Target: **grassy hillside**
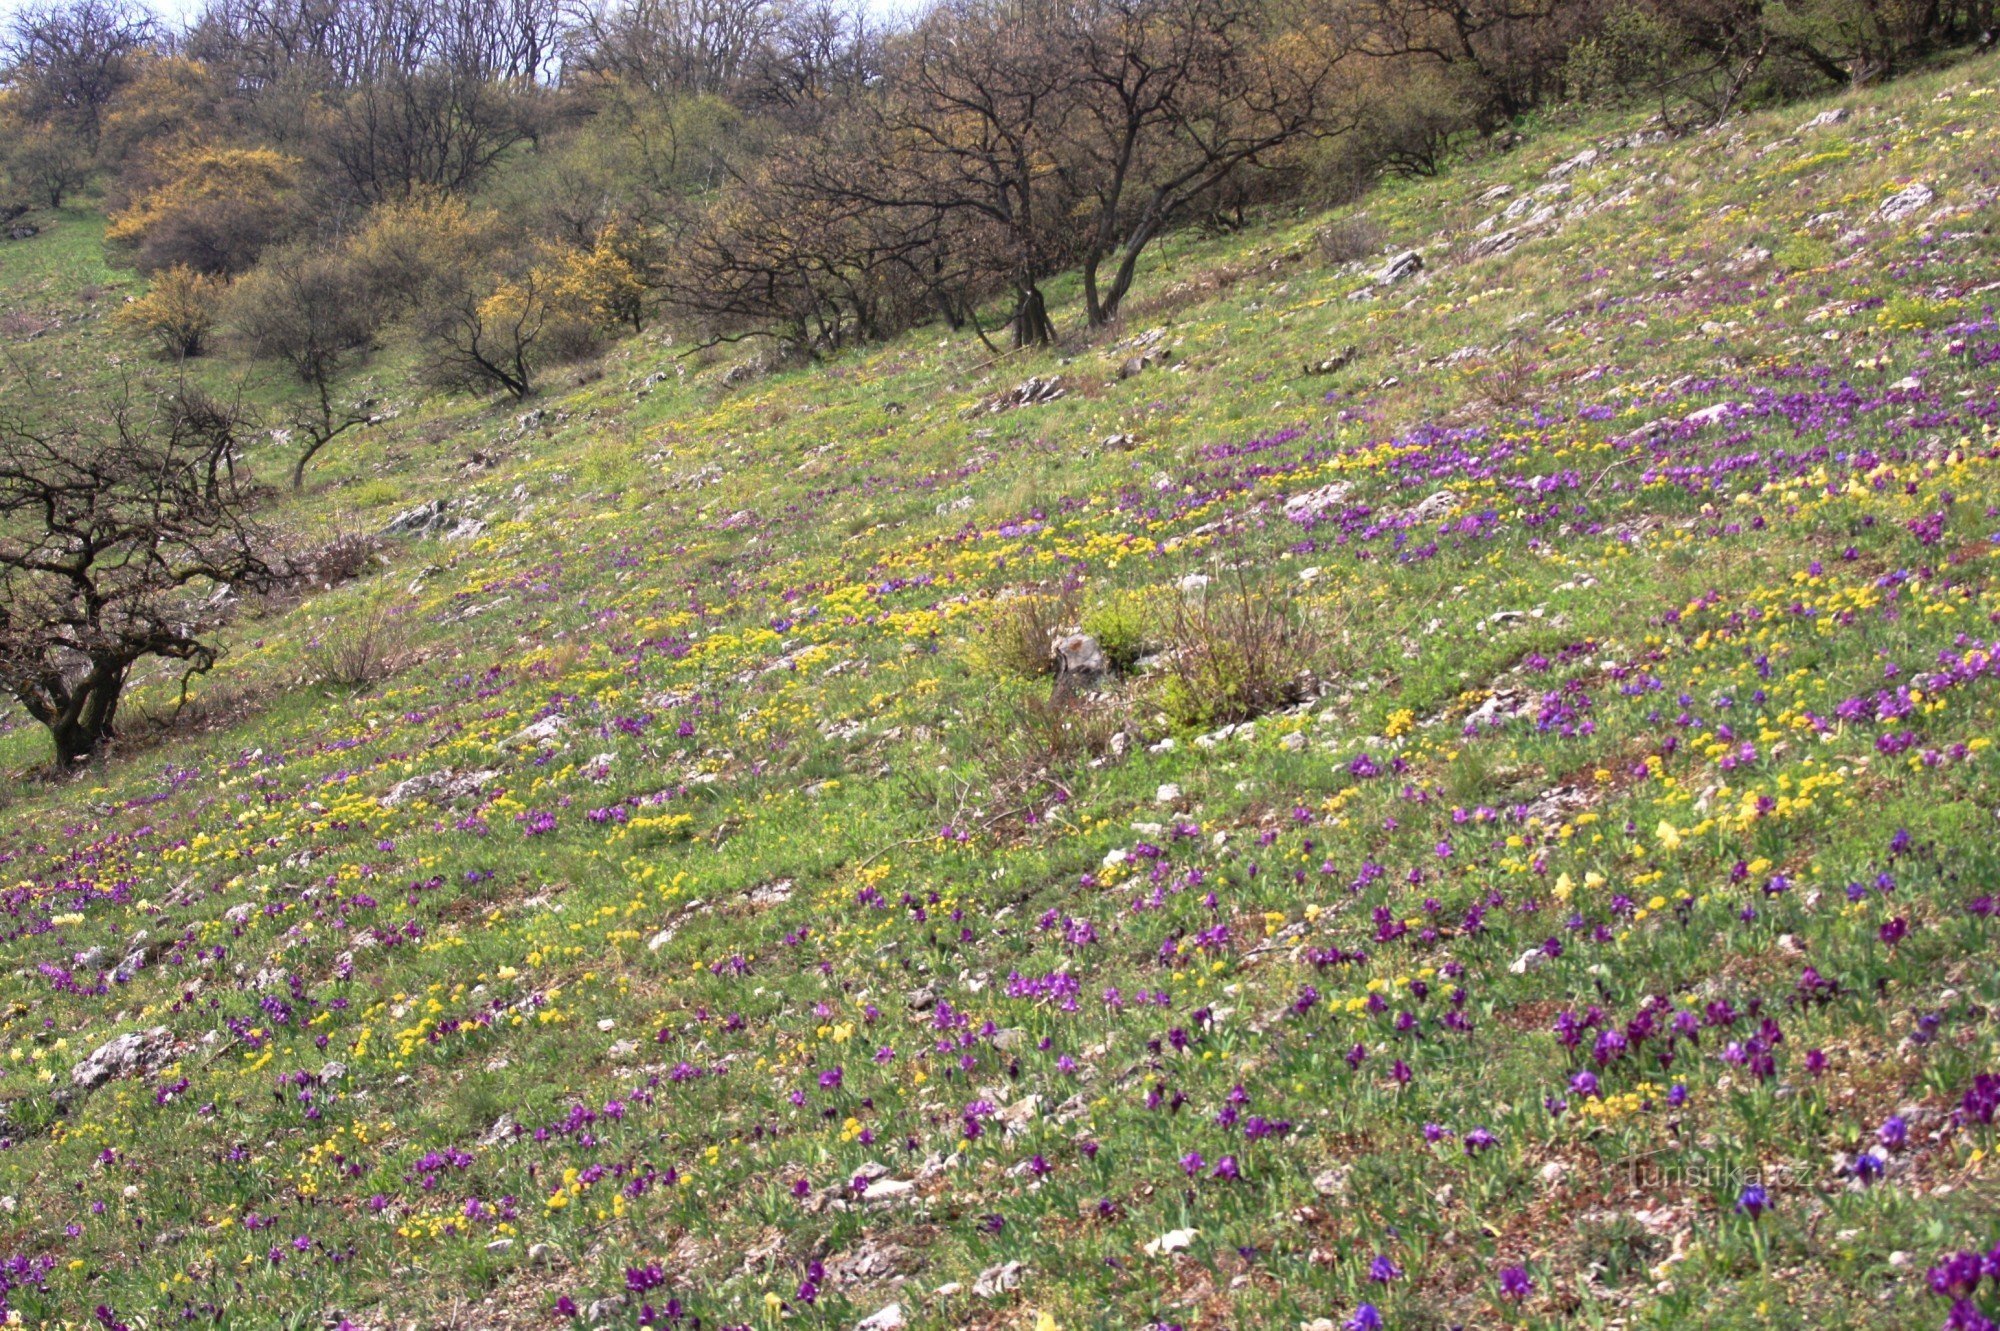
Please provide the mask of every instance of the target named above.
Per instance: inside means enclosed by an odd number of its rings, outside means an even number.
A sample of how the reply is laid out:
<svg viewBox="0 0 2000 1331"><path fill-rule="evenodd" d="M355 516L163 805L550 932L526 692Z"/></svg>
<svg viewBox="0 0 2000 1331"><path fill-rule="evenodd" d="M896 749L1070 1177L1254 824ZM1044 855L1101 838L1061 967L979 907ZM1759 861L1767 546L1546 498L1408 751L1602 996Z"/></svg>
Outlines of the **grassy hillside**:
<svg viewBox="0 0 2000 1331"><path fill-rule="evenodd" d="M365 575L299 603L249 608L221 665L177 718L166 679L141 685L122 750L70 784L37 779L45 737L9 717L0 1149L0 1290L25 1325L423 1326L1091 1326L1942 1325L1927 1268L1998 1239L1994 734L2000 729L2000 438L2000 62L1988 59L1668 143L1635 122L1550 127L1513 152L1325 216L1170 245L1113 339L1004 359L936 329L811 368L753 376L648 335L518 409L410 396L392 358L374 368L394 419L338 444L284 519L305 533L374 532L420 501L447 505L435 535L389 537ZM103 376L134 348L105 331L97 221L79 214L0 250L0 321L18 373ZM1083 626L1132 667L1067 705L1020 642L1037 623ZM1293 691L1235 727L1251 657ZM1055 375L1060 397L1000 410L1017 385ZM1415 249L1421 272L1378 283L1388 254Z"/></svg>

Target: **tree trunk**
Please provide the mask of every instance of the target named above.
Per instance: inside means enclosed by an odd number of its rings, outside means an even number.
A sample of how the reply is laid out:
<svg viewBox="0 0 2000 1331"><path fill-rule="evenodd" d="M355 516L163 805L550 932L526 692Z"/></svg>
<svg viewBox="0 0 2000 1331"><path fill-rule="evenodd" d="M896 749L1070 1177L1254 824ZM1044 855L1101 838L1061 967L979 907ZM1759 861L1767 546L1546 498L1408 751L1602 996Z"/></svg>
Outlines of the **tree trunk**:
<svg viewBox="0 0 2000 1331"><path fill-rule="evenodd" d="M1045 297L1037 286L1029 284L1021 288L1014 320L1013 342L1016 348L1049 345L1055 341L1055 329L1047 312Z"/></svg>
<svg viewBox="0 0 2000 1331"><path fill-rule="evenodd" d="M1111 308L1107 309L1100 297L1098 282L1098 271L1103 258L1100 252L1093 248L1083 259L1081 269L1088 325L1092 328L1100 328L1109 323L1115 314L1115 298L1111 303Z"/></svg>
<svg viewBox="0 0 2000 1331"><path fill-rule="evenodd" d="M125 680L125 666L114 662L100 661L94 667L90 675L78 683L65 708L46 721L55 747L58 769L68 771L93 757L103 741L115 737L115 719Z"/></svg>
<svg viewBox="0 0 2000 1331"><path fill-rule="evenodd" d="M290 487L296 493L303 489L303 479L307 466L325 442L321 440L309 440L296 456L290 474Z"/></svg>
<svg viewBox="0 0 2000 1331"><path fill-rule="evenodd" d="M1131 289L1142 252L1156 236L1158 228L1156 224L1145 224L1134 231L1127 241L1123 255L1108 288L1103 294L1100 305L1101 323L1108 323L1117 317L1123 300Z"/></svg>

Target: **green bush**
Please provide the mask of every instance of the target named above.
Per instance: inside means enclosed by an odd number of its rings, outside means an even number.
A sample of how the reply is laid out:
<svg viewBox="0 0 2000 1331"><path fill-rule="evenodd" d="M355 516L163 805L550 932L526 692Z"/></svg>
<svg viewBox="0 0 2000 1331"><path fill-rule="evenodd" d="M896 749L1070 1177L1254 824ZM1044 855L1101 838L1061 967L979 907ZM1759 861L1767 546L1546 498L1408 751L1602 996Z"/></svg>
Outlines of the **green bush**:
<svg viewBox="0 0 2000 1331"><path fill-rule="evenodd" d="M1085 612L1080 628L1095 639L1112 669L1122 674L1130 671L1152 642L1154 618L1149 601L1139 592L1126 590L1107 593L1094 600Z"/></svg>

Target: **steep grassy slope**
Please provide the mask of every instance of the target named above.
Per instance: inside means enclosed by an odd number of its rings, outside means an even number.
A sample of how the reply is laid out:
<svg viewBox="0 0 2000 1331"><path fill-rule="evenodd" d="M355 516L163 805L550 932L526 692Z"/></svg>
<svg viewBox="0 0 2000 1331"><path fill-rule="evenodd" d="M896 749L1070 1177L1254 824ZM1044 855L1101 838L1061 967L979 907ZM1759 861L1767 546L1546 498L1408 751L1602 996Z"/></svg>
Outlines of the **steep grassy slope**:
<svg viewBox="0 0 2000 1331"><path fill-rule="evenodd" d="M1987 60L1681 142L1650 142L1636 124L1548 131L1511 155L1364 204L1381 242L1423 252L1423 272L1378 288L1379 260L1328 267L1310 221L1171 249L1126 331L1173 356L1120 380L1126 343L1002 361L934 330L823 367L735 382L642 339L527 414L421 400L337 454L291 521L372 529L420 499L449 504L450 536L390 541L391 566L308 601L247 616L199 707L71 785L15 784L0 849L7 863L0 1285L26 1324L375 1326L716 1325L945 1326L1649 1325L1910 1327L1944 1320L1925 1268L1996 1234L1995 813L2000 415L2000 64ZM1295 605L1319 638L1312 695L1241 728L1176 723L1158 659L1071 709L1007 662L1022 589L1143 652L1214 642L1246 603ZM314 681L371 638L399 670L358 690ZM1030 376L1062 375L1063 397L999 412L988 405ZM17 723L4 755L25 771L42 740ZM79 218L30 243L82 248Z"/></svg>

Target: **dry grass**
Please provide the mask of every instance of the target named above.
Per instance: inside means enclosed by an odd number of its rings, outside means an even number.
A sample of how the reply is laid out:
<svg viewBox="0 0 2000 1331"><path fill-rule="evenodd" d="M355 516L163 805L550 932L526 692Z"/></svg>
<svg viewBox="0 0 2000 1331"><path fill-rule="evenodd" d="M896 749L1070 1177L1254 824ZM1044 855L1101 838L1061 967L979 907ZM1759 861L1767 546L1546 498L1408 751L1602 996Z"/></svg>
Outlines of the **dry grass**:
<svg viewBox="0 0 2000 1331"><path fill-rule="evenodd" d="M344 630L320 638L307 652L310 674L317 683L352 690L364 689L383 682L410 662L404 625L379 602Z"/></svg>

